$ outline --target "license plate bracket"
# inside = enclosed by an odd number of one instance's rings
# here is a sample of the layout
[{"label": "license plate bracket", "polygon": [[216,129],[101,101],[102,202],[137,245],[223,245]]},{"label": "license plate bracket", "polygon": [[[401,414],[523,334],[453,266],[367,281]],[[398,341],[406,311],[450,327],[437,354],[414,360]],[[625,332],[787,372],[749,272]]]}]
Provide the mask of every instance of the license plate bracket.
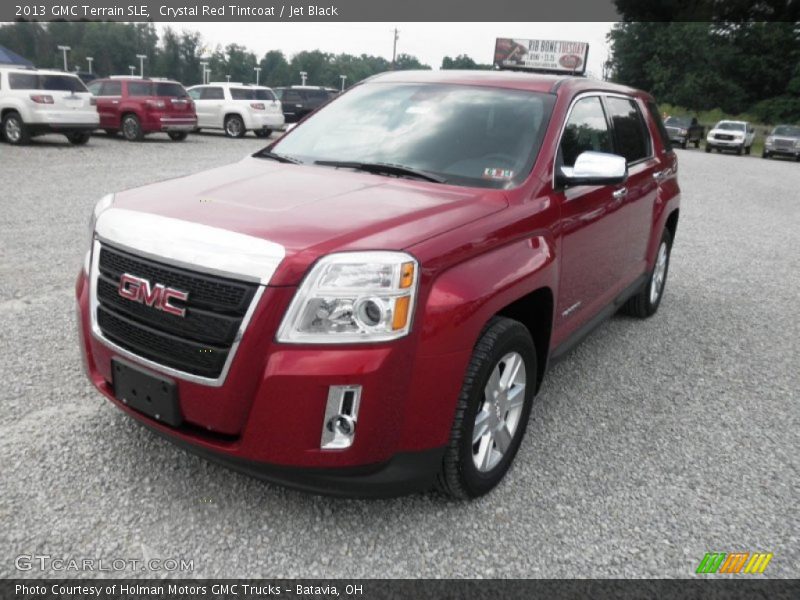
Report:
[{"label": "license plate bracket", "polygon": [[161,422],[174,427],[179,426],[183,420],[178,400],[176,383],[169,379],[155,375],[135,365],[119,359],[112,359],[112,381],[115,397],[124,404]]}]

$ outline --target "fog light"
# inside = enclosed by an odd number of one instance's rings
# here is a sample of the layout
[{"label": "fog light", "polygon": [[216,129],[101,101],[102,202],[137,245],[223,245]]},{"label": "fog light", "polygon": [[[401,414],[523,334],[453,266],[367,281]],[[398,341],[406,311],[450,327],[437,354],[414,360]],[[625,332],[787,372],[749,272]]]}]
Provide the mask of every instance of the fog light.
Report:
[{"label": "fog light", "polygon": [[328,395],[323,423],[320,446],[323,449],[342,449],[350,447],[354,440],[356,425],[361,393],[361,386],[330,386]]}]

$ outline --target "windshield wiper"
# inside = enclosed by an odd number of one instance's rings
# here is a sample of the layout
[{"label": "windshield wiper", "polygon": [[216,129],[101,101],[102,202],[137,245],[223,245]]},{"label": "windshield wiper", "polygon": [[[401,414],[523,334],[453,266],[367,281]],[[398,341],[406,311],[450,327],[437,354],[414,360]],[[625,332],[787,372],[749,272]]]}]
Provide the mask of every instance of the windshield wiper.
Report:
[{"label": "windshield wiper", "polygon": [[348,168],[376,174],[383,174],[399,176],[412,177],[436,183],[446,183],[446,179],[438,175],[425,171],[416,169],[402,165],[386,163],[373,163],[353,161],[317,160],[313,164],[341,168]]},{"label": "windshield wiper", "polygon": [[275,160],[279,162],[285,163],[296,164],[302,164],[302,161],[295,158],[265,150],[261,150],[253,155],[254,157],[265,158]]}]

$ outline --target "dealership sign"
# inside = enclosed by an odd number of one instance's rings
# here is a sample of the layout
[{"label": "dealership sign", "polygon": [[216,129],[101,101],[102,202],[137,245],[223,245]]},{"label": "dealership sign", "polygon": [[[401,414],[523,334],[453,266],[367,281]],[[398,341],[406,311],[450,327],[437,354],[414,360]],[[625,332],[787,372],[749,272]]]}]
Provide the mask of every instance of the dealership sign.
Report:
[{"label": "dealership sign", "polygon": [[512,69],[540,70],[574,74],[584,74],[588,53],[588,43],[582,42],[551,40],[537,40],[502,38],[497,38],[495,50],[494,64],[499,68]]}]

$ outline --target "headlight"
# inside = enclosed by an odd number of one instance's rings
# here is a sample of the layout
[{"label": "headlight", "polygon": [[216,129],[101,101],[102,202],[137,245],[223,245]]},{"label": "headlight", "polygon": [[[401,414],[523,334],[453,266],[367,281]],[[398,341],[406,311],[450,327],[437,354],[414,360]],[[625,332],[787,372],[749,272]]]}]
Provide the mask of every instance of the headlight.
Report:
[{"label": "headlight", "polygon": [[417,288],[418,264],[414,258],[403,252],[375,251],[338,253],[326,256],[315,265],[298,290],[279,328],[277,338],[279,342],[320,344],[325,343],[351,343],[387,341],[405,336],[410,328]]},{"label": "headlight", "polygon": [[800,148],[800,139],[799,139],[794,142],[794,147],[796,148]]},{"label": "headlight", "polygon": [[774,142],[774,138],[772,137],[767,137],[765,141],[765,145],[769,146],[773,144]]},{"label": "headlight", "polygon": [[88,275],[90,267],[94,231],[97,220],[102,213],[109,208],[110,208],[114,201],[114,194],[107,194],[100,199],[95,205],[89,220],[89,234],[90,244],[85,256],[84,265],[84,270]]},{"label": "headlight", "polygon": [[680,129],[680,135],[685,135],[689,132],[688,131],[687,129]]}]

